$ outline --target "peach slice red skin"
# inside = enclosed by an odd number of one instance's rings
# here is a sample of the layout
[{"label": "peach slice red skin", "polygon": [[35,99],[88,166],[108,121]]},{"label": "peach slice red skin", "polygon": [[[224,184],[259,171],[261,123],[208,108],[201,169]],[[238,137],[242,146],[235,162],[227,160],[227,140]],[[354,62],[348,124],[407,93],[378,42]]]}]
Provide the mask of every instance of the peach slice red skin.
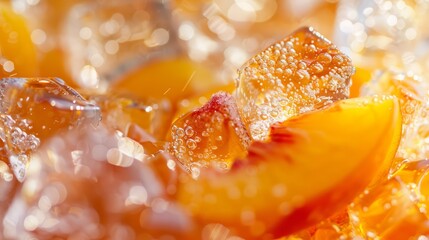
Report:
[{"label": "peach slice red skin", "polygon": [[[397,98],[390,98],[387,108],[380,113],[392,113],[384,122],[385,124],[371,142],[371,147],[367,148],[355,165],[331,184],[329,189],[319,189],[319,193],[307,193],[309,198],[299,199],[288,198],[281,200],[271,197],[271,187],[278,183],[283,173],[282,169],[292,167],[298,163],[290,156],[297,141],[306,141],[305,136],[291,132],[292,136],[288,135],[288,126],[293,125],[299,128],[299,124],[312,114],[306,114],[272,127],[271,142],[256,142],[251,145],[246,161],[237,160],[230,171],[224,175],[211,170],[205,170],[201,172],[200,179],[194,181],[185,176],[179,181],[177,198],[194,216],[201,223],[207,223],[220,222],[242,237],[262,239],[284,236],[313,225],[342,209],[348,204],[377,177],[389,167],[399,142],[401,131],[401,118]],[[245,189],[253,184],[259,185],[268,183],[270,187],[255,188],[260,192],[254,193],[254,198],[242,195],[245,191],[234,200],[228,199],[227,195],[229,186]],[[248,206],[251,211],[250,216],[254,218],[252,224],[243,224],[243,210],[243,206]],[[292,196],[298,196],[312,189],[311,182],[300,185],[309,189],[297,192]],[[278,212],[284,200],[292,207],[285,212]],[[341,104],[334,104],[331,108],[330,112],[341,111]],[[379,124],[376,113],[371,123],[370,129],[378,126],[374,124]],[[298,152],[306,150],[317,151],[306,146],[298,146]],[[297,182],[307,180],[298,176]],[[350,122],[348,127],[352,127],[356,122]],[[296,190],[298,186],[290,186],[292,190]],[[319,169],[324,171],[329,174],[329,169]],[[370,115],[373,110],[366,109]],[[289,170],[289,174],[296,174]],[[259,226],[260,230],[253,230]],[[293,149],[288,151],[288,146]],[[312,164],[309,159],[307,164]],[[219,201],[213,203],[213,199]],[[221,179],[225,177],[228,181]],[[283,174],[288,174],[286,170]],[[244,215],[249,216],[248,212]],[[336,128],[327,128],[332,130]],[[354,120],[350,118],[346,120]]]},{"label": "peach slice red skin", "polygon": [[[346,178],[350,181],[340,181],[338,185],[334,188],[322,195],[305,204],[305,206],[294,210],[292,214],[283,219],[272,231],[275,232],[282,233],[283,236],[297,231],[307,227],[311,221],[313,225],[319,221],[316,216],[314,219],[309,218],[315,213],[319,215],[328,216],[333,214],[327,206],[335,204],[339,210],[343,208],[356,197],[356,193],[364,190],[368,186],[368,182],[362,181],[362,176],[374,176],[370,183],[378,182],[385,177],[391,165],[391,161],[395,155],[397,147],[398,147],[400,138],[400,132],[396,132],[391,136],[394,140],[389,151],[388,150],[382,162],[381,167],[376,164],[369,164],[365,161],[350,175]],[[341,197],[343,200],[347,198],[347,201],[338,201],[338,199],[334,199],[336,189],[349,189],[352,185],[355,190],[360,189],[357,191],[344,191]],[[397,125],[401,125],[402,123],[401,119],[399,116]],[[381,138],[379,142],[384,142]],[[376,151],[373,150],[369,153],[376,152]],[[371,155],[366,158],[371,159]],[[384,138],[389,136],[380,136]],[[399,107],[399,103],[395,104]],[[400,111],[397,109],[393,111]]]}]

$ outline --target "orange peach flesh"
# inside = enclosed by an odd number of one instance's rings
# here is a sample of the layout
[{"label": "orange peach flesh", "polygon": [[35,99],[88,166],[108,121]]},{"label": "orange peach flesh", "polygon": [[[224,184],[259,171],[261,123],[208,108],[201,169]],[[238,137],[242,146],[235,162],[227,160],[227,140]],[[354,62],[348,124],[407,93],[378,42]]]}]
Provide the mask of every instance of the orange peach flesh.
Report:
[{"label": "orange peach flesh", "polygon": [[302,115],[279,124],[272,126],[269,142],[254,142],[250,147],[246,161],[238,160],[229,173],[223,174],[210,170],[203,170],[197,181],[186,175],[181,177],[177,195],[178,201],[203,223],[220,222],[239,234],[250,238],[261,237],[279,237],[307,227],[320,221],[346,206],[367,186],[393,156],[399,141],[401,129],[401,116],[397,99],[389,97],[373,97],[339,101],[327,109]]},{"label": "orange peach flesh", "polygon": [[26,23],[24,17],[15,13],[11,7],[5,3],[0,2],[0,60],[1,58],[0,67],[0,78],[12,76],[34,76],[37,72],[36,50],[32,42],[30,35],[31,35]]},{"label": "orange peach flesh", "polygon": [[123,92],[135,97],[159,99],[171,99],[173,102],[192,95],[206,91],[212,87],[216,86],[213,74],[211,70],[202,65],[185,58],[178,57],[173,59],[156,61],[151,62],[132,71],[116,81],[111,87],[111,90],[117,92]]}]

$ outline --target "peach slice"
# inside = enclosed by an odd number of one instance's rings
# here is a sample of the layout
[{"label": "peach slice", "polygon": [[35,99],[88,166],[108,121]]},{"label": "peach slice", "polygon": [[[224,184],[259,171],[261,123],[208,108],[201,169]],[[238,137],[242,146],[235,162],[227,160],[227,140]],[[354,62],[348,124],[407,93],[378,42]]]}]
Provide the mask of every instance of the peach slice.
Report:
[{"label": "peach slice", "polygon": [[12,76],[34,76],[37,72],[37,67],[36,50],[32,42],[30,35],[31,35],[24,17],[14,12],[12,8],[7,4],[3,2],[0,2],[0,78]]},{"label": "peach slice", "polygon": [[305,112],[323,107],[335,101],[348,98],[350,85],[350,78],[354,70],[350,59],[319,33],[309,27],[299,29],[283,40],[274,44],[254,57],[244,64],[239,72],[237,88],[235,95],[241,116],[253,139],[258,140],[264,140],[268,137],[270,125],[274,123],[284,121],[289,118]]},{"label": "peach slice", "polygon": [[172,100],[173,102],[192,95],[196,93],[200,93],[206,91],[215,85],[214,75],[211,70],[202,65],[185,58],[179,57],[171,59],[154,61],[146,65],[140,67],[118,79],[113,84],[111,89],[134,97],[138,97],[159,99],[166,98]]},{"label": "peach slice", "polygon": [[342,100],[323,110],[308,113],[272,126],[268,142],[253,142],[248,150],[248,155],[245,160],[237,160],[229,172],[221,173],[211,169],[202,169],[199,179],[195,180],[186,174],[182,176],[178,187],[177,198],[180,203],[189,210],[191,214],[203,223],[211,223],[220,222],[242,236],[249,238],[270,238],[290,234],[323,220],[346,206],[386,167],[393,157],[399,142],[401,131],[401,116],[398,100],[394,97],[375,97]]}]

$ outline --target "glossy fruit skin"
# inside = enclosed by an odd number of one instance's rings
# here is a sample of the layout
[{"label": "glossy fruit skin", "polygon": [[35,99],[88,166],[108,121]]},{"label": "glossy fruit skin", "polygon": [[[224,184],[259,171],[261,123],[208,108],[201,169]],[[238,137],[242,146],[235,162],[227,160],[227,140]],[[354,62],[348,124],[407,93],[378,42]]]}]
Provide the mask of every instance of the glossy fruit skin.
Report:
[{"label": "glossy fruit skin", "polygon": [[[386,171],[396,150],[400,138],[401,126],[401,116],[397,99],[388,97],[374,97],[370,98],[343,100],[326,109],[306,114],[272,126],[269,140],[265,142],[253,142],[249,148],[247,157],[242,160],[236,160],[230,172],[222,173],[211,170],[203,170],[196,181],[187,176],[182,177],[178,189],[177,198],[200,222],[220,222],[242,236],[249,238],[271,238],[290,234],[321,221],[347,205],[376,178]],[[357,144],[364,140],[366,145]]]}]

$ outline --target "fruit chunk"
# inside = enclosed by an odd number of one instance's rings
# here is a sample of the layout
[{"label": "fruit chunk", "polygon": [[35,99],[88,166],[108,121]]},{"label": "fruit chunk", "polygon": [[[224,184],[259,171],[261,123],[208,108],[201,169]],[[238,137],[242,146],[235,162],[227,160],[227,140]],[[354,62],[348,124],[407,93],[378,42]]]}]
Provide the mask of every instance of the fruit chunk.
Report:
[{"label": "fruit chunk", "polygon": [[238,86],[236,93],[237,104],[244,122],[250,132],[253,139],[258,140],[263,140],[267,138],[270,125],[274,123],[283,121],[298,114],[325,106],[339,99],[344,99],[349,96],[350,78],[353,73],[353,69],[350,59],[336,48],[333,44],[311,28],[301,28],[282,41],[276,43],[254,57],[243,65],[239,73]]},{"label": "fruit chunk", "polygon": [[212,72],[205,67],[186,58],[176,58],[172,59],[162,60],[152,62],[137,69],[116,80],[111,87],[112,90],[136,97],[160,99],[165,98],[172,100],[173,102],[202,91],[206,91],[215,85]]},{"label": "fruit chunk", "polygon": [[243,236],[251,238],[276,237],[291,233],[314,224],[342,209],[368,185],[379,172],[384,164],[392,159],[399,141],[401,129],[401,118],[398,100],[393,97],[371,97],[345,100],[338,102],[326,109],[302,115],[272,126],[269,140],[265,142],[254,142],[248,149],[248,155],[245,160],[238,160],[228,173],[219,173],[212,169],[202,169],[199,179],[195,180],[186,175],[182,177],[178,188],[177,199],[198,219],[203,222],[220,222]]},{"label": "fruit chunk", "polygon": [[16,75],[21,76],[35,76],[37,69],[36,51],[30,37],[30,33],[26,23],[23,17],[17,14],[5,3],[0,2],[0,78],[12,76]]},{"label": "fruit chunk", "polygon": [[361,92],[362,88],[365,84],[371,80],[372,74],[371,70],[363,68],[356,67],[355,69],[355,73],[352,77],[352,83],[350,87],[350,98],[357,97],[361,96]]},{"label": "fruit chunk", "polygon": [[250,142],[250,139],[246,130],[241,121],[235,101],[231,95],[221,92],[216,94],[202,107],[181,117],[173,123],[171,134],[172,140],[171,153],[191,172],[195,167],[195,172],[200,167],[215,164],[223,169],[228,169],[233,159],[240,156],[244,156],[247,148]]},{"label": "fruit chunk", "polygon": [[[28,22],[30,27],[32,40],[36,47],[39,67],[37,75],[22,75],[25,77],[45,77],[50,76],[60,78],[66,82],[68,86],[74,87],[78,86],[71,76],[69,67],[67,64],[68,61],[75,61],[64,51],[71,48],[63,44],[68,37],[65,33],[69,26],[65,25],[65,19],[71,14],[70,10],[80,3],[87,2],[87,0],[65,0],[61,1],[51,0],[38,0],[34,2],[30,2],[25,0],[14,0],[13,5],[14,9],[23,15]],[[74,35],[79,37],[79,34]],[[94,55],[92,52],[90,55]]]},{"label": "fruit chunk", "polygon": [[25,167],[29,158],[29,154],[35,151],[39,145],[41,140],[45,140],[60,130],[66,128],[70,129],[83,123],[87,122],[97,125],[100,119],[99,108],[86,100],[74,90],[64,84],[62,80],[54,78],[5,78],[0,81],[0,128],[2,133],[0,144],[1,149],[5,154],[3,153],[4,161],[11,165],[14,172],[19,181],[22,181],[25,175]]}]

